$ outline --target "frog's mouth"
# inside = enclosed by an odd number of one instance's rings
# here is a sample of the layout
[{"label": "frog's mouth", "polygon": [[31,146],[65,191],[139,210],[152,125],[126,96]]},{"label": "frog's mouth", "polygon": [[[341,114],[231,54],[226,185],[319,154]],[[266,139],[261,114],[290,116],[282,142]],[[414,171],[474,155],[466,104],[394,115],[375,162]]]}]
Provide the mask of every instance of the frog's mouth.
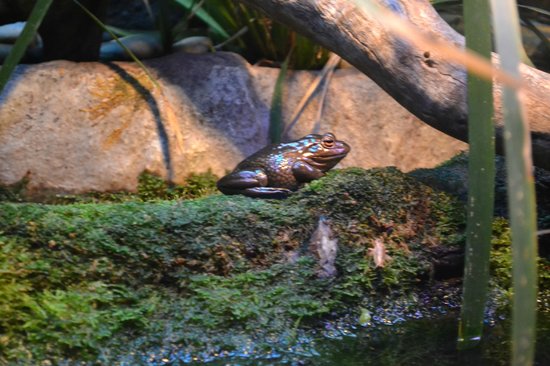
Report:
[{"label": "frog's mouth", "polygon": [[348,152],[344,152],[339,154],[334,154],[323,156],[315,156],[311,159],[319,163],[329,162],[335,160],[340,160],[346,156]]},{"label": "frog's mouth", "polygon": [[324,171],[331,169],[333,167],[341,160],[347,155],[347,152],[343,152],[338,154],[324,155],[320,155],[314,156],[309,158],[309,163],[313,166]]}]

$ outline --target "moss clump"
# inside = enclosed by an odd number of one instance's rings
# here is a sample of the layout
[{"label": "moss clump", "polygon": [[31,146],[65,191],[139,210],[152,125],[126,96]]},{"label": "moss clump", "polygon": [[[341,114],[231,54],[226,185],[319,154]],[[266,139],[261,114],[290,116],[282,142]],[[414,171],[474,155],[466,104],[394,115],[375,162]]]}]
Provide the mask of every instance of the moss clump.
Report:
[{"label": "moss clump", "polygon": [[7,186],[0,185],[0,202],[4,201],[15,202],[23,202],[27,186],[29,182],[28,174],[19,181]]},{"label": "moss clump", "polygon": [[63,203],[116,202],[124,202],[133,201],[148,202],[158,200],[178,200],[193,199],[210,195],[217,192],[216,183],[218,177],[209,171],[208,172],[199,174],[192,174],[188,176],[183,184],[172,184],[167,182],[162,178],[148,172],[143,172],[138,179],[137,193],[125,192],[103,193],[96,193],[73,196],[68,196],[58,197],[55,203]]},{"label": "moss clump", "polygon": [[210,195],[217,192],[216,183],[218,177],[209,171],[201,174],[192,174],[187,177],[183,185],[179,185],[169,184],[161,178],[146,172],[140,175],[139,180],[137,196],[141,201],[162,200],[187,199],[193,199]]},{"label": "moss clump", "polygon": [[[434,188],[448,192],[466,203],[468,191],[468,153],[461,153],[434,169],[418,169],[408,174],[416,179]],[[550,216],[550,172],[536,167],[534,169],[535,187],[537,202],[537,217],[539,218],[538,227],[543,228],[549,225],[545,226],[544,217]],[[508,217],[507,196],[506,169],[505,159],[498,155],[495,159],[496,174],[495,179],[495,202],[494,215],[500,217]]]},{"label": "moss clump", "polygon": [[[494,280],[498,282],[498,285],[507,290],[511,288],[512,284],[512,257],[511,234],[510,227],[508,221],[502,218],[496,218],[493,224],[493,233],[492,246],[491,261],[490,265]],[[548,293],[550,289],[550,262],[547,258],[541,257],[538,261],[538,269],[539,279],[538,286],[540,291]]]},{"label": "moss clump", "polygon": [[[239,339],[264,337],[265,350],[274,347],[272,338],[293,339],[296,333],[314,327],[321,318],[337,316],[364,308],[374,314],[379,306],[390,308],[398,304],[408,311],[417,311],[416,294],[420,284],[428,285],[432,276],[434,259],[443,248],[461,246],[463,221],[461,206],[444,194],[436,192],[394,169],[348,169],[331,173],[307,186],[286,200],[259,200],[241,196],[215,195],[197,200],[58,205],[17,204],[9,203],[0,204],[1,282],[9,286],[0,286],[0,298],[13,299],[16,293],[24,293],[19,301],[1,301],[3,311],[12,315],[0,325],[4,341],[0,360],[39,360],[46,356],[56,359],[72,356],[78,359],[132,352],[139,354],[161,343],[196,351],[212,347],[214,353],[236,348]],[[339,275],[331,280],[316,277],[316,262],[308,253],[308,241],[320,215],[326,215],[339,242],[339,250],[336,264]],[[385,267],[376,268],[368,252],[375,238],[382,239],[392,260]],[[148,181],[149,193],[164,187],[156,181]],[[118,358],[103,358],[108,363]],[[8,349],[20,349],[19,355]],[[303,256],[293,261],[297,253]]]},{"label": "moss clump", "polygon": [[139,202],[148,202],[158,200],[180,200],[193,199],[211,195],[217,192],[216,183],[218,177],[209,171],[205,173],[195,174],[190,174],[185,180],[184,184],[170,184],[163,179],[155,175],[148,172],[143,172],[138,178],[138,183],[137,192],[94,192],[76,195],[66,194],[51,194],[31,195],[27,194],[28,177],[23,178],[21,181],[9,186],[0,186],[0,202],[23,202],[31,200],[36,200],[43,203],[56,204],[93,203],[109,202],[116,203],[136,201]]},{"label": "moss clump", "polygon": [[146,317],[153,309],[146,301],[142,301],[127,287],[97,280],[81,281],[69,278],[76,275],[73,269],[51,267],[53,263],[22,241],[0,235],[0,311],[3,315],[0,319],[0,364],[9,360],[32,363],[56,354],[70,354],[78,351],[80,357],[85,359],[96,354],[101,344],[108,340],[124,327],[130,325],[138,329],[143,327]]}]

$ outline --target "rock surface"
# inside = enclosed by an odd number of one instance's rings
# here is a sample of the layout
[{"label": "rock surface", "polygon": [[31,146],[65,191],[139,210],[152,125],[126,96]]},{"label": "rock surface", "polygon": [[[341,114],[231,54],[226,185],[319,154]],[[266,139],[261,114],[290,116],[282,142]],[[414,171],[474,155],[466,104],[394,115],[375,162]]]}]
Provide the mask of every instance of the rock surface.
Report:
[{"label": "rock surface", "polygon": [[[250,65],[239,56],[227,53],[192,55],[180,53],[145,62],[160,86],[155,86],[142,70],[132,63],[78,63],[58,61],[31,66],[19,66],[0,98],[0,185],[10,185],[28,177],[27,193],[31,196],[39,192],[70,193],[97,191],[136,190],[139,174],[145,170],[181,183],[189,173],[211,170],[219,175],[267,143],[270,102],[278,70]],[[364,75],[353,69],[343,69],[336,72],[330,85],[319,131],[331,131],[352,146],[352,151],[341,165],[367,167],[394,165],[403,170],[434,166],[466,148],[465,144],[444,135],[419,121],[394,101]],[[290,73],[285,93],[284,118],[288,120],[310,82],[315,76],[315,72],[295,71]],[[311,132],[316,111],[310,107],[289,135],[294,139]]]}]

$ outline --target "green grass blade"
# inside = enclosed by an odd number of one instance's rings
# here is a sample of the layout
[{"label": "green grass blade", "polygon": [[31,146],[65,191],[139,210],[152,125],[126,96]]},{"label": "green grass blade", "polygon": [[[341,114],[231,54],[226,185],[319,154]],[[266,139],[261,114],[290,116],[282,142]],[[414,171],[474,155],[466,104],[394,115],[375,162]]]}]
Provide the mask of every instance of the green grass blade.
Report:
[{"label": "green grass blade", "polygon": [[154,17],[152,9],[150,5],[149,0],[142,0],[143,3],[150,18],[150,19],[154,20]]},{"label": "green grass blade", "polygon": [[518,8],[522,10],[529,10],[539,14],[544,15],[550,17],[550,11],[540,8],[532,6],[524,5],[518,5]]},{"label": "green grass blade", "polygon": [[464,2],[461,0],[431,0],[430,2],[434,8],[439,9],[444,8],[448,6],[453,6],[462,4]]},{"label": "green grass blade", "polygon": [[104,31],[108,32],[112,38],[116,41],[118,45],[124,49],[132,59],[144,72],[155,86],[160,88],[160,86],[144,64],[139,60],[131,50],[126,47],[112,31],[98,18],[77,0],[72,1],[77,4],[83,11],[95,21],[97,25],[101,27]]},{"label": "green grass blade", "polygon": [[[219,35],[225,38],[229,38],[230,36],[216,20],[202,8],[200,8],[195,11],[197,17],[203,21],[215,32]],[[185,8],[189,10],[194,6],[194,0],[175,0],[176,3]]]},{"label": "green grass blade", "polygon": [[2,66],[0,70],[0,92],[3,90],[9,79],[13,71],[23,56],[27,48],[34,38],[40,25],[53,1],[54,0],[38,0],[33,8],[24,28]]},{"label": "green grass blade", "polygon": [[541,41],[541,42],[544,46],[546,48],[547,52],[550,52],[550,41],[546,36],[546,35],[539,30],[530,20],[524,17],[522,17],[523,22],[524,22],[526,27],[532,31]]},{"label": "green grass blade", "polygon": [[327,97],[328,92],[328,88],[335,70],[341,60],[341,57],[335,54],[331,53],[328,62],[326,63],[330,65],[327,71],[322,87],[319,98],[319,103],[312,133],[318,134],[324,132],[320,129],[321,127],[321,121]]},{"label": "green grass blade", "polygon": [[283,92],[288,66],[292,52],[292,49],[286,57],[285,61],[283,62],[275,83],[275,88],[273,91],[273,96],[271,99],[271,109],[269,112],[269,138],[274,145],[280,143],[282,138],[284,125],[283,114]]},{"label": "green grass blade", "polygon": [[[125,29],[113,26],[107,25],[106,26],[107,32],[109,32],[109,34],[113,33],[119,37],[123,37],[137,34],[142,33],[149,33],[142,30],[137,30]],[[152,31],[151,33],[155,32],[156,31]]]},{"label": "green grass blade", "polygon": [[282,65],[275,85],[270,112],[270,119],[269,134],[271,143],[279,143],[281,142],[284,124],[282,112],[283,106],[282,100],[283,96],[283,89],[289,62],[292,53],[291,49]]},{"label": "green grass blade", "polygon": [[[492,81],[478,77],[474,74],[468,73],[468,106],[469,120],[468,125],[469,137],[469,189],[467,210],[466,249],[461,317],[459,325],[458,349],[470,348],[478,344],[482,336],[484,312],[487,299],[489,276],[489,260],[491,244],[491,233],[494,204],[495,156],[493,117]],[[464,0],[464,11],[465,33],[467,47],[488,59],[491,59],[491,17],[489,0]]]},{"label": "green grass blade", "polygon": [[292,45],[294,45],[292,57],[289,63],[289,68],[295,69],[312,68],[318,68],[322,66],[328,57],[328,51],[313,43],[305,37],[297,35],[286,27],[275,20],[268,19],[265,15],[246,6],[241,2],[230,0],[207,0],[204,5],[206,12],[214,19],[230,34],[236,34],[246,27],[247,32],[236,39],[230,44],[216,34],[211,34],[218,50],[222,44],[226,45],[225,50],[239,53],[252,63],[262,61],[283,63]]},{"label": "green grass blade", "polygon": [[214,48],[216,50],[221,50],[222,47],[234,41],[239,38],[247,32],[248,32],[248,28],[249,27],[245,26],[239,30],[232,35],[231,37],[220,43],[215,45]]},{"label": "green grass blade", "polygon": [[[512,336],[512,365],[532,365],[534,360],[537,289],[537,262],[536,209],[532,168],[532,160],[530,134],[519,93],[515,90],[503,85],[502,97],[507,175],[508,196],[512,236],[513,266],[513,291]],[[500,63],[505,72],[520,78],[519,65],[521,44],[518,11],[515,0],[491,0],[493,19],[497,49],[500,55]]]},{"label": "green grass blade", "polygon": [[285,137],[298,121],[305,109],[314,98],[320,86],[323,81],[337,66],[341,59],[336,54],[331,54],[331,55],[325,64],[322,70],[316,77],[312,82],[306,91],[304,95],[296,107],[290,122],[286,127],[283,133]]}]

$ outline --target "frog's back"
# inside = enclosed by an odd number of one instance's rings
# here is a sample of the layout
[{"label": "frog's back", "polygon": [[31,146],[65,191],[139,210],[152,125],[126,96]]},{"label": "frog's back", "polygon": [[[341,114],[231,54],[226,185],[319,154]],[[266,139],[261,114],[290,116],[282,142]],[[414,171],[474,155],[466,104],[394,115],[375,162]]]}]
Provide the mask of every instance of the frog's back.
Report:
[{"label": "frog's back", "polygon": [[286,144],[281,144],[277,145],[270,145],[252,155],[237,165],[235,171],[244,170],[254,170],[261,169],[267,175],[270,186],[277,186],[292,189],[296,188],[298,184],[292,172],[292,166],[296,159],[293,153],[296,147]]}]

